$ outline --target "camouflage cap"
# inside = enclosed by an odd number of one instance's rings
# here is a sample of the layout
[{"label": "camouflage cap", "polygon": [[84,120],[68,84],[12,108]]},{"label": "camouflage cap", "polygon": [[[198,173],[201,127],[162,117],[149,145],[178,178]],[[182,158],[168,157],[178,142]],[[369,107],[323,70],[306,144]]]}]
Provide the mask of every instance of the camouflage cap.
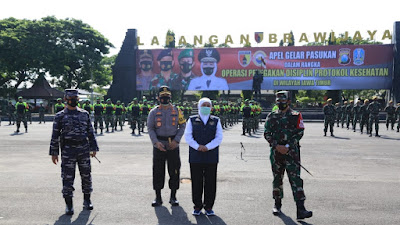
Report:
[{"label": "camouflage cap", "polygon": [[335,103],[336,106],[341,105],[339,103]]},{"label": "camouflage cap", "polygon": [[364,103],[369,102],[369,99],[365,99],[364,102]]},{"label": "camouflage cap", "polygon": [[350,103],[354,103],[354,100],[350,100]]},{"label": "camouflage cap", "polygon": [[121,101],[119,100],[117,100],[117,103],[121,103]]},{"label": "camouflage cap", "polygon": [[194,56],[194,50],[192,49],[185,49],[181,51],[178,57],[178,61],[179,60],[182,58],[192,58],[193,60]]}]

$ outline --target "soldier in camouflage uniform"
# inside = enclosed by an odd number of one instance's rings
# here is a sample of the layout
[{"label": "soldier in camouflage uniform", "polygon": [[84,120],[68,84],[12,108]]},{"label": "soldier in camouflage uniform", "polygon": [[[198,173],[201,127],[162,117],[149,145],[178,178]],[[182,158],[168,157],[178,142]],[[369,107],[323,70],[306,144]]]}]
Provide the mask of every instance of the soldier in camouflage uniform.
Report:
[{"label": "soldier in camouflage uniform", "polygon": [[367,108],[370,114],[369,119],[369,137],[372,137],[372,125],[375,124],[375,129],[376,133],[375,135],[376,137],[380,137],[379,133],[378,135],[379,129],[379,115],[380,107],[381,107],[378,101],[378,99],[375,95],[375,97],[373,97],[373,101]]},{"label": "soldier in camouflage uniform", "polygon": [[123,119],[122,121],[123,114],[122,116],[124,108],[123,107],[120,100],[117,100],[117,103],[115,107],[115,119],[114,124],[115,130],[117,130],[117,126],[119,125],[121,129],[122,132],[123,129]]},{"label": "soldier in camouflage uniform", "polygon": [[287,171],[293,194],[297,207],[297,219],[302,219],[312,217],[312,212],[305,209],[304,204],[305,198],[303,187],[303,181],[300,176],[300,157],[299,142],[304,133],[304,126],[301,113],[295,111],[290,108],[289,91],[281,91],[276,93],[276,99],[279,109],[271,112],[267,117],[265,124],[264,135],[265,139],[269,142],[271,148],[270,153],[271,166],[273,174],[273,197],[275,200],[275,204],[273,210],[273,215],[280,215],[282,203],[281,200],[283,197],[283,178],[285,170]]},{"label": "soldier in camouflage uniform", "polygon": [[336,117],[337,127],[339,127],[340,121],[342,114],[342,106],[341,108],[340,103],[336,103],[335,106],[336,115],[335,115]]},{"label": "soldier in camouflage uniform", "polygon": [[361,104],[360,99],[353,108],[353,125],[352,123],[353,128],[353,132],[356,132],[356,127],[358,121],[359,123],[361,116],[361,109],[360,102]]},{"label": "soldier in camouflage uniform", "polygon": [[145,101],[144,99],[143,104],[141,107],[142,111],[141,112],[141,132],[144,132],[144,127],[147,126],[147,118],[149,113],[151,109],[151,107],[148,103],[146,99]]},{"label": "soldier in camouflage uniform", "polygon": [[349,129],[350,124],[352,124],[353,118],[353,109],[354,103],[353,105],[354,101],[352,100],[350,100],[350,102],[346,107],[346,127],[348,131]]},{"label": "soldier in camouflage uniform", "polygon": [[16,118],[17,128],[16,133],[20,132],[19,131],[21,120],[23,123],[25,128],[25,132],[27,132],[28,128],[27,121],[26,113],[27,113],[29,107],[27,103],[25,102],[23,102],[23,98],[20,96],[19,98],[18,96],[18,101],[15,105],[16,113]]},{"label": "soldier in camouflage uniform", "polygon": [[369,100],[367,98],[365,101],[364,99],[364,104],[361,106],[360,111],[361,116],[360,127],[361,134],[363,134],[363,129],[365,125],[367,133],[368,135],[369,133],[369,110],[368,112],[367,108],[369,104]]},{"label": "soldier in camouflage uniform", "polygon": [[397,103],[397,107],[395,112],[396,116],[398,119],[397,132],[399,132],[400,130],[400,103]]},{"label": "soldier in camouflage uniform", "polygon": [[132,103],[129,109],[131,120],[131,127],[132,131],[131,134],[135,134],[135,130],[137,126],[138,129],[138,133],[140,136],[141,132],[141,113],[142,109],[140,105],[138,104],[137,99],[138,98],[134,98]]},{"label": "soldier in camouflage uniform", "polygon": [[344,124],[346,120],[347,116],[347,110],[346,112],[347,105],[347,101],[344,101],[343,105],[341,107],[342,111],[341,109],[342,113],[341,118],[341,127],[344,128]]},{"label": "soldier in camouflage uniform", "polygon": [[84,200],[83,205],[85,209],[92,210],[93,208],[90,198],[92,187],[90,155],[94,157],[99,149],[98,148],[96,140],[94,136],[93,129],[88,112],[82,109],[77,107],[78,99],[78,91],[73,89],[64,90],[67,103],[67,108],[57,113],[54,119],[52,135],[49,154],[51,155],[53,164],[57,164],[58,160],[59,150],[61,147],[61,174],[63,185],[62,193],[66,204],[66,214],[71,215],[74,213],[72,197],[74,189],[73,185],[75,176],[76,163],[78,166],[82,180],[82,191],[84,195]]},{"label": "soldier in camouflage uniform", "polygon": [[99,98],[96,99],[96,105],[95,103],[93,107],[94,109],[94,124],[95,132],[97,135],[97,130],[98,126],[98,124],[101,131],[101,134],[103,134],[103,121],[104,105],[101,103]]},{"label": "soldier in camouflage uniform", "polygon": [[331,136],[334,136],[333,131],[333,129],[335,121],[335,115],[336,113],[335,108],[332,104],[332,100],[330,97],[327,101],[327,104],[323,107],[324,117],[324,136],[326,136],[328,126],[330,126],[330,130]]},{"label": "soldier in camouflage uniform", "polygon": [[250,128],[251,122],[250,123],[251,117],[251,110],[252,110],[249,104],[249,100],[247,98],[245,101],[245,105],[242,106],[240,110],[242,114],[243,121],[242,122],[242,128],[243,132],[242,135],[245,135],[246,131],[251,137],[251,126]]},{"label": "soldier in camouflage uniform", "polygon": [[395,109],[393,101],[390,101],[388,106],[386,107],[385,107],[384,111],[387,113],[386,118],[386,123],[387,131],[389,128],[389,124],[391,124],[391,129],[394,130],[394,125],[396,121],[396,113],[395,115],[396,107]]},{"label": "soldier in camouflage uniform", "polygon": [[106,132],[109,132],[109,127],[111,127],[112,131],[110,132],[114,132],[114,121],[115,107],[113,103],[112,105],[111,99],[107,99],[107,104],[105,106],[105,118]]},{"label": "soldier in camouflage uniform", "polygon": [[156,198],[152,203],[153,208],[162,204],[161,190],[164,188],[165,178],[165,164],[168,163],[168,171],[170,178],[168,183],[171,190],[171,194],[169,203],[173,206],[178,206],[179,202],[176,198],[176,193],[179,188],[179,182],[181,162],[179,152],[179,144],[185,129],[186,121],[181,110],[171,104],[171,92],[168,86],[161,86],[159,90],[158,100],[160,101],[160,105],[151,110],[147,120],[149,134],[153,147],[153,188],[156,194]]}]

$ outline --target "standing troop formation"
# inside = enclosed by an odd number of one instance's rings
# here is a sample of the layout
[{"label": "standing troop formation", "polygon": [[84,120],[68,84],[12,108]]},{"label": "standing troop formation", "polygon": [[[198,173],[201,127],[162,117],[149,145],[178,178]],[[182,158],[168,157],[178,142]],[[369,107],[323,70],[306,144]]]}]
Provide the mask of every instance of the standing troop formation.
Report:
[{"label": "standing troop formation", "polygon": [[355,133],[357,125],[358,123],[362,135],[365,129],[367,134],[372,137],[372,132],[374,127],[376,137],[380,137],[379,132],[379,112],[386,112],[386,126],[387,130],[392,129],[393,131],[398,117],[397,128],[398,133],[400,129],[400,103],[397,104],[397,109],[394,105],[393,101],[390,101],[388,107],[387,105],[384,109],[379,102],[377,97],[373,97],[371,102],[367,99],[363,100],[359,100],[354,104],[354,100],[346,101],[345,100],[342,106],[337,102],[334,107],[332,103],[332,99],[327,99],[327,104],[323,107],[324,117],[324,136],[326,136],[327,130],[329,125],[331,136],[334,136],[333,129],[335,122],[337,123],[337,127],[346,127],[349,131],[351,123],[351,128]]}]

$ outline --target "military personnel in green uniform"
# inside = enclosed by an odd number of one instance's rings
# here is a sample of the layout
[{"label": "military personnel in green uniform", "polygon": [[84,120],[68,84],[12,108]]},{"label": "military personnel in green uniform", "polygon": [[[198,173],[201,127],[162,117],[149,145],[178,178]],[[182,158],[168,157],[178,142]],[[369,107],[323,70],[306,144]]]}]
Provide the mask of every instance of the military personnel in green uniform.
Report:
[{"label": "military personnel in green uniform", "polygon": [[41,124],[43,120],[43,123],[45,123],[45,111],[46,109],[43,105],[43,103],[41,103],[39,109],[39,124]]},{"label": "military personnel in green uniform", "polygon": [[305,199],[306,199],[303,188],[303,181],[300,176],[300,157],[299,142],[304,134],[304,126],[301,113],[295,111],[290,108],[289,91],[281,91],[276,93],[276,100],[278,104],[279,110],[273,111],[268,115],[265,123],[264,136],[269,143],[271,148],[270,153],[271,166],[273,175],[273,197],[275,200],[275,204],[273,208],[273,215],[281,215],[281,210],[283,194],[283,176],[286,169],[292,189],[293,196],[297,206],[297,219],[302,219],[312,217],[312,212],[305,209],[304,204]]},{"label": "military personnel in green uniform", "polygon": [[101,134],[103,134],[103,115],[105,107],[101,102],[99,98],[96,99],[96,105],[95,103],[93,107],[94,109],[94,122],[95,134],[97,134],[97,128],[99,127],[101,131]]},{"label": "military personnel in green uniform", "polygon": [[193,68],[195,64],[194,55],[194,50],[192,49],[185,49],[180,52],[180,53],[178,57],[179,67],[181,71],[177,76],[173,78],[172,83],[171,89],[174,90],[187,90],[191,80],[197,77],[192,71]]},{"label": "military personnel in green uniform", "polygon": [[171,86],[173,81],[178,75],[173,72],[172,71],[172,70],[174,66],[174,59],[173,54],[171,49],[165,49],[160,52],[160,53],[157,58],[158,64],[161,70],[160,74],[156,74],[155,77],[151,80],[150,85],[150,90],[156,90],[162,86],[164,85]]},{"label": "military personnel in green uniform", "polygon": [[400,128],[400,103],[397,103],[397,107],[395,112],[396,116],[398,119],[397,132],[399,132]]},{"label": "military personnel in green uniform", "polygon": [[369,137],[372,137],[372,125],[375,124],[375,129],[376,133],[375,135],[376,137],[380,137],[379,133],[378,135],[379,129],[379,115],[380,107],[381,107],[378,101],[378,99],[375,95],[375,97],[373,97],[373,101],[367,108],[370,114],[369,119]]},{"label": "military personnel in green uniform", "polygon": [[15,110],[16,110],[14,105],[13,105],[11,101],[8,103],[7,114],[7,115],[9,119],[9,125],[15,125]]},{"label": "military personnel in green uniform", "polygon": [[341,108],[342,108],[341,124],[341,127],[344,128],[344,124],[347,118],[347,109],[346,111],[347,107],[347,101],[344,101],[344,102]]},{"label": "military personnel in green uniform", "polygon": [[19,98],[18,96],[18,101],[15,105],[16,113],[16,118],[17,128],[16,133],[19,133],[19,131],[21,120],[23,123],[25,128],[25,132],[29,131],[28,130],[27,121],[26,115],[27,111],[29,108],[28,104],[25,102],[23,102],[23,98],[20,96]]},{"label": "military personnel in green uniform", "polygon": [[107,99],[107,104],[105,106],[105,118],[106,132],[109,132],[109,127],[111,127],[112,131],[110,132],[114,132],[114,121],[115,107],[112,103],[111,99]]},{"label": "military personnel in green uniform", "polygon": [[369,114],[370,114],[368,110],[367,109],[369,104],[369,100],[367,99],[366,99],[360,109],[361,118],[360,125],[360,129],[362,135],[363,133],[363,129],[365,125],[367,133],[368,135],[369,133]]},{"label": "military personnel in green uniform", "polygon": [[353,120],[353,109],[354,103],[353,105],[354,101],[352,100],[350,100],[350,102],[346,107],[346,127],[348,131],[350,127],[349,127]]},{"label": "military personnel in green uniform", "polygon": [[243,117],[242,126],[242,131],[243,131],[242,135],[245,135],[246,131],[251,137],[251,110],[252,110],[249,104],[249,100],[247,98],[245,101],[245,104],[241,106],[240,112],[242,113],[242,119]]},{"label": "military personnel in green uniform", "polygon": [[326,135],[328,127],[329,125],[330,129],[331,136],[334,136],[333,131],[333,129],[335,121],[335,115],[336,113],[335,108],[332,104],[332,100],[330,97],[327,101],[327,104],[323,107],[324,117],[324,136],[326,136]]},{"label": "military personnel in green uniform", "polygon": [[27,121],[29,121],[31,125],[32,123],[32,115],[33,107],[27,103],[28,109],[27,107],[26,116]]},{"label": "military personnel in green uniform", "polygon": [[153,188],[156,194],[156,198],[152,203],[153,208],[162,204],[161,190],[164,188],[165,178],[165,164],[168,163],[168,171],[170,178],[168,183],[171,190],[170,203],[173,206],[178,206],[179,203],[176,197],[176,193],[179,188],[180,178],[180,170],[181,164],[179,150],[179,143],[184,133],[186,122],[182,112],[176,107],[171,104],[171,92],[168,86],[160,86],[158,97],[160,105],[151,110],[147,120],[149,134],[153,147]]},{"label": "military personnel in green uniform", "polygon": [[341,108],[340,103],[336,103],[335,106],[336,115],[335,113],[337,125],[337,127],[339,127],[340,121],[342,114],[342,106]]},{"label": "military personnel in green uniform", "polygon": [[144,128],[147,124],[147,118],[149,113],[151,109],[151,106],[149,105],[147,100],[145,100],[147,99],[143,100],[143,103],[141,107],[141,132],[144,132]]},{"label": "military personnel in green uniform", "polygon": [[63,110],[64,110],[65,106],[63,102],[62,104],[62,100],[63,99],[59,98],[58,97],[57,102],[54,107],[54,112],[57,113]]},{"label": "military personnel in green uniform", "polygon": [[356,104],[353,108],[353,132],[356,132],[356,127],[358,121],[359,123],[361,116],[361,108],[360,103],[362,102],[358,101],[357,102]]},{"label": "military personnel in green uniform", "polygon": [[138,103],[137,98],[134,98],[132,103],[129,109],[131,120],[131,127],[132,131],[131,134],[135,134],[135,130],[137,126],[138,129],[138,133],[140,136],[141,132],[141,113],[142,109],[140,105]]},{"label": "military personnel in green uniform", "polygon": [[396,107],[395,109],[393,101],[390,101],[388,106],[386,107],[385,107],[384,111],[387,113],[386,118],[386,123],[387,131],[389,128],[389,124],[391,125],[391,129],[394,130],[394,125],[396,121],[396,113],[395,115]]},{"label": "military personnel in green uniform", "polygon": [[86,100],[84,104],[82,106],[83,109],[86,110],[89,114],[90,116],[93,110],[93,106],[91,105],[89,100]]},{"label": "military personnel in green uniform", "polygon": [[123,123],[122,116],[124,108],[123,107],[120,100],[117,100],[117,102],[115,106],[115,119],[114,126],[116,131],[117,129],[117,125],[119,125],[121,129],[122,132],[123,128]]}]

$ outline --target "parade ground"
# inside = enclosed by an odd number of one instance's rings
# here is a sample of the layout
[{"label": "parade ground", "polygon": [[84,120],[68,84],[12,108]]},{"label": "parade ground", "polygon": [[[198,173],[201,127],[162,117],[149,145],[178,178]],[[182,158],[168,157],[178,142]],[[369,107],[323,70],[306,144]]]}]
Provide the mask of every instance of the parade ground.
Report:
[{"label": "parade ground", "polygon": [[[97,136],[100,151],[97,155],[101,163],[92,158],[93,194],[94,211],[82,211],[83,195],[81,191],[80,178],[78,170],[75,181],[74,204],[75,213],[72,217],[64,215],[65,205],[61,192],[60,165],[52,165],[49,149],[52,121],[43,125],[36,122],[29,126],[28,133],[13,134],[16,128],[3,121],[0,130],[0,224],[97,224],[132,224],[136,225],[159,224],[183,225],[196,224],[226,224],[239,225],[300,224],[296,219],[296,208],[286,174],[284,182],[283,214],[279,217],[272,215],[272,175],[269,157],[269,147],[263,136],[262,130],[251,137],[241,135],[241,123],[224,130],[224,138],[220,148],[220,161],[218,168],[217,195],[214,210],[217,216],[209,217],[203,214],[197,217],[192,215],[193,205],[191,199],[190,171],[188,161],[188,146],[182,138],[180,148],[181,162],[181,186],[176,195],[181,205],[173,208],[168,202],[170,193],[167,180],[163,193],[163,206],[155,208],[151,207],[151,203],[155,196],[152,186],[152,146],[147,132],[141,135],[131,135],[126,124],[124,130]],[[307,199],[305,203],[306,208],[313,211],[314,216],[301,224],[332,225],[359,224],[390,225],[400,224],[400,133],[386,129],[384,124],[380,124],[380,138],[341,128],[335,128],[335,137],[323,137],[323,122],[306,122],[305,135],[301,141],[301,153],[302,165],[311,172],[313,176],[302,170],[301,174],[304,181],[304,188]],[[246,150],[241,149],[241,142]]]}]

